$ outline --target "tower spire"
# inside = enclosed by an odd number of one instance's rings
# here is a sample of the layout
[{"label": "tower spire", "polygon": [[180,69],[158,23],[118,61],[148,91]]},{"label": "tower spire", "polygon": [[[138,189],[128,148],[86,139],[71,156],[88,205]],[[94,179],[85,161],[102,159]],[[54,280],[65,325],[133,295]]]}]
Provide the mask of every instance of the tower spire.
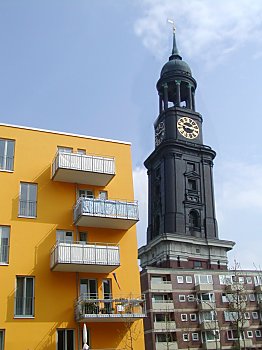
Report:
[{"label": "tower spire", "polygon": [[176,42],[176,36],[175,34],[176,30],[175,25],[173,20],[169,19],[166,21],[171,24],[172,24],[173,32],[173,42],[172,53],[170,57],[169,56],[169,60],[175,59],[179,59],[182,60],[182,58],[179,53]]}]

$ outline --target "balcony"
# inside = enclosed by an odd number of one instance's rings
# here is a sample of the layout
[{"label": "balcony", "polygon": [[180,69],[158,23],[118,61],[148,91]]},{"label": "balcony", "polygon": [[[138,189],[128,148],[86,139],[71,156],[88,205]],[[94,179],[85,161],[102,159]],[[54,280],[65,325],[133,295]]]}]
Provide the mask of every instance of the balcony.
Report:
[{"label": "balcony", "polygon": [[170,281],[165,281],[157,282],[151,281],[151,290],[155,291],[156,290],[161,291],[159,290],[164,291],[172,291],[172,282]]},{"label": "balcony", "polygon": [[217,330],[218,328],[218,321],[216,320],[206,320],[201,322],[201,329],[204,330]]},{"label": "balcony", "polygon": [[213,283],[199,283],[195,285],[195,288],[197,292],[205,292],[212,291],[213,289]]},{"label": "balcony", "polygon": [[177,342],[159,342],[155,344],[156,348],[156,350],[168,350],[166,349],[172,350],[176,350],[178,349],[178,345]]},{"label": "balcony", "polygon": [[198,309],[200,311],[211,311],[216,309],[216,304],[215,302],[207,301],[201,301],[197,303]]},{"label": "balcony", "polygon": [[113,244],[93,243],[83,244],[83,242],[65,243],[61,242],[57,242],[51,250],[50,261],[50,267],[52,271],[73,272],[86,272],[105,273],[109,273],[116,269],[120,265],[119,246]]},{"label": "balcony", "polygon": [[86,184],[97,186],[106,186],[115,175],[115,162],[114,158],[88,155],[73,153],[57,152],[52,165],[52,178],[54,181],[58,181],[71,183]]},{"label": "balcony", "polygon": [[132,202],[112,200],[107,200],[91,198],[85,198],[81,197],[83,198],[79,198],[74,208],[74,224],[79,226],[104,228],[121,229],[126,230],[132,227],[139,220],[138,211],[138,202]]},{"label": "balcony", "polygon": [[111,297],[107,299],[99,299],[91,298],[87,295],[82,295],[75,301],[75,317],[77,322],[133,322],[136,320],[146,317],[145,312],[145,302],[144,298],[140,296],[134,297],[121,297],[115,298]]},{"label": "balcony", "polygon": [[153,311],[164,311],[162,312],[169,311],[174,311],[174,304],[172,300],[154,300],[153,299],[152,304]]},{"label": "balcony", "polygon": [[154,322],[154,330],[157,331],[172,331],[176,329],[176,322],[174,321],[166,321],[161,322]]},{"label": "balcony", "polygon": [[220,342],[218,339],[217,341],[213,340],[211,341],[207,341],[203,343],[203,348],[209,350],[220,349]]}]

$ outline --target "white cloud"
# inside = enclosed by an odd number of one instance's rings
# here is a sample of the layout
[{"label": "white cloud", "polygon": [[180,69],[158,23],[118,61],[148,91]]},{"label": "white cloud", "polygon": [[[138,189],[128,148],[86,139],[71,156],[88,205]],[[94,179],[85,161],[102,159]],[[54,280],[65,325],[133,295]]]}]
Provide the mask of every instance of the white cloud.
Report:
[{"label": "white cloud", "polygon": [[142,0],[139,5],[142,6],[143,15],[135,22],[134,28],[135,32],[142,40],[144,45],[155,55],[161,58],[166,56],[166,52],[171,50],[171,30],[167,24],[167,18],[171,18],[175,20],[178,33],[179,48],[184,55],[190,58],[194,56],[206,62],[214,64],[223,59],[231,53],[242,47],[250,41],[256,42],[261,47],[257,49],[261,52],[262,36],[262,1],[258,0],[222,0],[218,1],[202,0]]}]

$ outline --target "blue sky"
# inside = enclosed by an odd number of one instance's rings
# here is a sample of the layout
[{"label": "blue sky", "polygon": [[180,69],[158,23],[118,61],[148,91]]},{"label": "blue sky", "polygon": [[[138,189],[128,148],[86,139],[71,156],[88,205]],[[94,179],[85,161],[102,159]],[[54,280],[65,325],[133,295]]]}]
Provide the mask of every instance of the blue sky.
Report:
[{"label": "blue sky", "polygon": [[217,151],[214,169],[217,210],[220,237],[236,241],[236,246],[230,255],[231,265],[236,258],[244,268],[259,268],[261,251],[262,181],[262,115],[261,111],[262,89],[262,2],[258,0],[249,1],[239,0],[222,0],[215,2],[207,0],[28,0],[0,0],[0,122],[123,140],[132,142],[133,161],[136,196],[139,200],[141,220],[137,227],[139,245],[144,244],[146,233],[146,193],[147,181],[143,163],[154,147],[153,123],[157,116],[158,100],[155,87],[161,68],[168,58],[171,49],[172,31],[166,20],[171,17],[176,20],[178,46],[184,60],[188,62],[198,83],[196,98],[197,109],[204,118],[204,142]]}]

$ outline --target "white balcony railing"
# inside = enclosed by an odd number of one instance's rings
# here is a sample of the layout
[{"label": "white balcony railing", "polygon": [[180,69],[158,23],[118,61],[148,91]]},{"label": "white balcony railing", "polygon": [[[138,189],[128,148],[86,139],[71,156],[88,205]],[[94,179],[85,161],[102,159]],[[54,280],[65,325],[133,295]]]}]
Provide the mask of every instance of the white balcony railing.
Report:
[{"label": "white balcony railing", "polygon": [[57,242],[51,250],[50,260],[50,264],[51,270],[56,271],[93,272],[99,272],[108,273],[114,270],[120,265],[120,261],[119,246],[116,244],[94,243],[89,243],[83,244],[83,242],[65,243],[61,242]]},{"label": "white balcony railing", "polygon": [[145,317],[145,301],[143,296],[122,296],[116,297],[109,295],[106,299],[92,298],[88,295],[80,295],[80,297],[76,300],[75,305],[75,315],[76,321],[81,322],[91,321],[94,322],[122,322],[128,321],[132,322],[138,319]]},{"label": "white balcony railing", "polygon": [[139,219],[138,210],[138,204],[135,200],[134,202],[113,200],[107,200],[91,198],[86,198],[82,197],[78,199],[78,200],[74,208],[74,223],[79,226],[102,227],[123,229],[127,229],[134,225]]},{"label": "white balcony railing", "polygon": [[152,307],[154,311],[173,311],[174,309],[174,305],[173,300],[152,300]]},{"label": "white balcony railing", "polygon": [[153,290],[157,290],[172,291],[172,282],[170,281],[153,281],[152,279],[151,284],[151,289]]},{"label": "white balcony railing", "polygon": [[90,155],[85,155],[76,153],[72,153],[60,152],[58,151],[53,161],[52,168],[52,178],[57,181],[80,183],[93,185],[104,186],[110,181],[115,174],[115,159],[112,157],[106,157]]}]

